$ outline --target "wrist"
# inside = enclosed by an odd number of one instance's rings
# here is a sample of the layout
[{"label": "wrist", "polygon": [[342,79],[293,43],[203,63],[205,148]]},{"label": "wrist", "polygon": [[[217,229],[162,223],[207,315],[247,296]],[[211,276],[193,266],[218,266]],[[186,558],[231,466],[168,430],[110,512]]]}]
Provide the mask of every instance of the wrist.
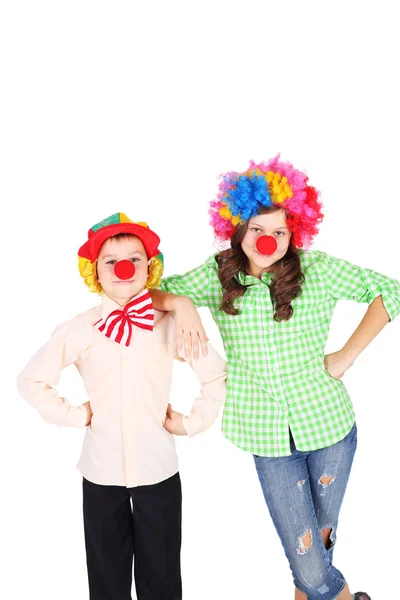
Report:
[{"label": "wrist", "polygon": [[345,365],[346,369],[353,365],[354,362],[358,356],[358,353],[351,349],[346,347],[346,345],[340,350],[341,357]]},{"label": "wrist", "polygon": [[185,296],[174,295],[173,300],[173,310],[176,312],[182,310],[186,310],[186,309],[194,306],[194,305],[191,299]]},{"label": "wrist", "polygon": [[181,427],[182,435],[188,435],[188,431],[186,427],[187,417],[183,414],[182,413],[180,423]]}]

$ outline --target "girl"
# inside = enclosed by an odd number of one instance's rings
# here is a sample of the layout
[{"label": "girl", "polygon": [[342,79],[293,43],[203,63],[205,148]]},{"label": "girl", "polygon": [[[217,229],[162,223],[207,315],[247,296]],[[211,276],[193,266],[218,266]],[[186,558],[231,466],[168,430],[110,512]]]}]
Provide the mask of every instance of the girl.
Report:
[{"label": "girl", "polygon": [[[221,179],[218,198],[210,204],[211,223],[217,240],[225,244],[226,248],[186,275],[169,277],[162,282],[161,290],[188,297],[198,306],[208,306],[220,330],[228,362],[227,398],[223,418],[223,434],[240,448],[252,453],[265,500],[292,570],[296,600],[369,599],[363,591],[351,596],[345,577],[332,563],[339,514],[356,448],[357,432],[352,404],[341,377],[382,328],[400,313],[400,284],[396,281],[318,251],[306,251],[317,232],[322,216],[319,192],[308,184],[308,177],[286,162],[280,162],[279,155],[267,163],[253,164],[243,173],[226,173]],[[358,328],[340,351],[324,356],[324,350],[335,305],[342,298],[368,303],[369,307]],[[187,301],[155,290],[152,294],[155,307],[177,311],[178,330],[184,329],[185,341],[198,330],[203,344],[206,338]]]}]

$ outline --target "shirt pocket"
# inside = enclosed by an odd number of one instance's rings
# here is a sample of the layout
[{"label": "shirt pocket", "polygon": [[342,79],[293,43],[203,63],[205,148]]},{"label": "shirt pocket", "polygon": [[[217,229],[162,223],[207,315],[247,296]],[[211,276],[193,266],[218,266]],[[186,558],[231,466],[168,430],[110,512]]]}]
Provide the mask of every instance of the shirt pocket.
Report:
[{"label": "shirt pocket", "polygon": [[222,334],[231,338],[234,330],[238,331],[237,327],[241,332],[252,326],[253,320],[257,317],[258,307],[255,297],[247,293],[245,295],[237,298],[232,303],[234,308],[238,311],[238,315],[231,315],[220,309],[213,314],[214,319],[219,327]]},{"label": "shirt pocket", "polygon": [[256,299],[252,294],[247,292],[242,296],[237,298],[233,301],[233,305],[239,312],[240,315],[242,311],[248,311],[255,310],[257,304]]}]

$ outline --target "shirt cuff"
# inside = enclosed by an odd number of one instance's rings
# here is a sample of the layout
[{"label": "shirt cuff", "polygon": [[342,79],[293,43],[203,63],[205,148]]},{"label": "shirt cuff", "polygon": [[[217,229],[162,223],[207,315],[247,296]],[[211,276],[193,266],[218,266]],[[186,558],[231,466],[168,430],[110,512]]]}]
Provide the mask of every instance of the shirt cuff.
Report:
[{"label": "shirt cuff", "polygon": [[392,299],[392,298],[384,293],[382,293],[382,298],[384,306],[389,317],[389,320],[392,321],[400,314],[400,302]]},{"label": "shirt cuff", "polygon": [[83,428],[86,426],[86,422],[88,417],[88,412],[85,406],[82,405],[77,407],[75,406],[70,406],[68,413],[68,421],[67,425],[72,427]]},{"label": "shirt cuff", "polygon": [[197,413],[193,412],[188,416],[182,416],[182,422],[183,426],[189,438],[194,437],[198,433],[202,432],[204,430],[203,419]]}]

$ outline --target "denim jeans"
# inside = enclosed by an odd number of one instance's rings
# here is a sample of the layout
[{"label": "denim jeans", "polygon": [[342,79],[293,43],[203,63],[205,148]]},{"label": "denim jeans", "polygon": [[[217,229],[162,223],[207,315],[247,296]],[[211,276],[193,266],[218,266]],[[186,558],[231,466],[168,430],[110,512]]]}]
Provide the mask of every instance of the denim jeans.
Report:
[{"label": "denim jeans", "polygon": [[[290,565],[295,585],[311,600],[334,600],[342,590],[345,584],[345,580],[342,574],[332,563],[333,548],[335,544],[339,513],[347,484],[357,443],[357,429],[355,424],[345,438],[333,445],[316,451],[304,452],[298,451],[291,438],[291,456],[275,458],[254,456],[256,468],[267,505]],[[323,528],[331,530],[329,549],[325,548],[320,532]]]}]

